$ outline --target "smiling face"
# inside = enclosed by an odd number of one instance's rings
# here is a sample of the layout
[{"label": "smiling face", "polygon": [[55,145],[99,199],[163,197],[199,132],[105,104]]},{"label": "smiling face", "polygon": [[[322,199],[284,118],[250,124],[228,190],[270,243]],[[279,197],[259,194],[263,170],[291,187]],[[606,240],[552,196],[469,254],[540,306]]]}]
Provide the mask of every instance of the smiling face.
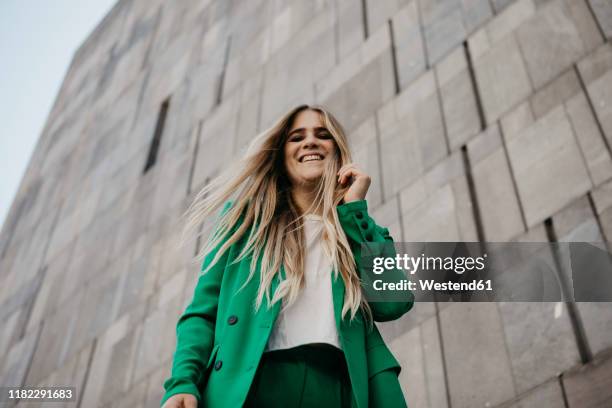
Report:
[{"label": "smiling face", "polygon": [[284,147],[284,164],[289,179],[292,185],[312,185],[322,177],[327,161],[334,159],[335,142],[333,136],[325,127],[319,112],[311,110],[304,110],[297,114],[289,131]]}]

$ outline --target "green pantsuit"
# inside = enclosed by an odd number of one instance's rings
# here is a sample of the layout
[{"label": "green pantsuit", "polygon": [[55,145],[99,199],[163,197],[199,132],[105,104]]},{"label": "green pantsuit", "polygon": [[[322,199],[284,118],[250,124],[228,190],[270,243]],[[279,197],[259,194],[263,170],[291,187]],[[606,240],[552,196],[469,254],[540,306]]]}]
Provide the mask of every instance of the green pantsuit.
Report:
[{"label": "green pantsuit", "polygon": [[[256,297],[260,280],[261,258],[253,272],[251,268],[251,258],[246,257],[234,263],[245,246],[248,232],[243,237],[232,245],[207,272],[199,277],[192,300],[179,319],[176,329],[177,342],[173,360],[171,376],[164,381],[165,393],[159,405],[175,394],[186,393],[195,395],[200,405],[209,408],[233,408],[243,406],[253,386],[256,398],[264,398],[269,389],[260,384],[279,381],[279,374],[269,368],[270,363],[264,350],[275,322],[279,314],[281,302],[269,304],[265,297],[261,309],[253,310],[253,301]],[[384,342],[376,326],[370,329],[359,312],[352,321],[341,313],[345,298],[344,281],[332,273],[331,280],[336,326],[350,381],[351,399],[357,408],[406,406],[397,377],[401,367]],[[337,216],[353,253],[358,272],[361,266],[361,247],[362,243],[393,243],[388,229],[377,225],[369,215],[366,200],[358,200],[337,206]],[[408,291],[409,297],[401,301],[368,302],[375,320],[381,322],[398,319],[412,308],[415,297]],[[334,389],[333,382],[308,364],[297,377],[307,380],[303,389],[294,392],[302,398],[310,398],[310,380],[314,380]],[[270,284],[270,297],[274,294],[284,274],[283,266]],[[406,278],[402,270],[389,270],[384,273],[394,281]],[[202,270],[209,266],[223,242],[204,259]],[[243,211],[228,202],[223,211]],[[283,374],[281,380],[293,383],[290,378]],[[244,286],[246,279],[252,272],[254,277]],[[329,391],[343,396],[345,390],[341,391]],[[234,230],[244,221],[241,217]],[[260,386],[256,385],[256,373]]]}]

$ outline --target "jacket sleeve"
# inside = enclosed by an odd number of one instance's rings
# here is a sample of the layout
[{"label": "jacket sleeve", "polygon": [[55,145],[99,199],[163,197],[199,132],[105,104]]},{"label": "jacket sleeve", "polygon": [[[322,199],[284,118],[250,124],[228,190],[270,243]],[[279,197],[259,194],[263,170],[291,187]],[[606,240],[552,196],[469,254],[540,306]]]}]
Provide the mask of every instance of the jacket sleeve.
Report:
[{"label": "jacket sleeve", "polygon": [[[373,250],[385,251],[380,256],[395,257],[396,253],[393,244],[393,239],[390,235],[388,229],[377,225],[369,214],[366,200],[359,200],[339,205],[337,211],[340,222],[352,248],[358,272],[362,271],[361,243],[388,243],[389,245],[372,246]],[[397,319],[410,310],[414,303],[414,294],[406,289],[403,301],[387,301],[369,302],[375,321],[383,322]],[[385,271],[385,282],[398,282],[406,278],[404,271],[397,269]]]},{"label": "jacket sleeve", "polygon": [[[168,398],[176,394],[185,393],[194,395],[200,403],[201,397],[198,388],[213,346],[219,293],[224,270],[230,253],[229,249],[207,273],[201,274],[195,288],[192,300],[180,317],[176,326],[177,341],[173,359],[171,375],[163,384],[165,392],[160,404],[162,407]],[[208,254],[203,261],[201,271],[208,267],[223,243],[223,241]],[[232,203],[227,202],[224,207],[222,213],[226,211]]]}]

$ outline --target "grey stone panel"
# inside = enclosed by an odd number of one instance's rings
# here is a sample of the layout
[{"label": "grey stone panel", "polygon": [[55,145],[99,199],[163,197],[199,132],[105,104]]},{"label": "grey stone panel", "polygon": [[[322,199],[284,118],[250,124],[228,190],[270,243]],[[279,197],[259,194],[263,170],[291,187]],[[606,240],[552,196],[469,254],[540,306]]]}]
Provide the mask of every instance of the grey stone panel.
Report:
[{"label": "grey stone panel", "polygon": [[471,137],[479,133],[480,129],[480,120],[474,88],[470,75],[464,48],[459,46],[453,51],[436,66],[435,70],[441,98],[447,137],[451,151],[456,149],[462,145]]},{"label": "grey stone panel", "polygon": [[562,107],[558,107],[515,136],[504,134],[510,160],[528,227],[532,226],[554,213],[582,194],[586,193],[592,186],[588,173],[568,119]]},{"label": "grey stone panel", "polygon": [[198,145],[198,149],[193,176],[192,185],[192,190],[197,190],[200,185],[208,178],[218,173],[221,169],[232,157],[234,151],[235,137],[239,105],[235,96],[217,107],[204,121],[201,128]]},{"label": "grey stone panel", "polygon": [[[265,1],[258,7],[246,7],[237,18],[233,15],[232,26],[231,54],[223,89],[223,97],[233,92],[237,86],[262,69],[270,61],[276,60],[285,63],[291,59],[287,57],[287,53],[299,53],[304,46],[308,44],[324,30],[331,29],[335,23],[335,9],[332,1],[310,2],[295,1],[278,3],[280,10],[275,10],[274,14],[266,11],[269,6],[275,3]],[[319,48],[321,52],[331,51],[332,57],[335,61],[335,49]],[[309,64],[304,61],[314,60],[309,55],[300,60],[304,67]],[[323,41],[328,45],[336,43],[335,39]],[[263,24],[260,31],[256,31],[255,26]],[[249,6],[257,5],[253,1]],[[257,13],[263,13],[259,19]]]},{"label": "grey stone panel", "polygon": [[[568,2],[564,0],[558,0],[550,3],[538,10],[537,14],[517,30],[517,37],[531,78],[535,88],[539,88],[556,76],[600,43],[602,39],[598,39],[591,33],[582,33],[580,23],[576,19],[590,18],[588,8],[584,2]],[[584,22],[590,31],[595,27],[594,22]]]},{"label": "grey stone panel", "polygon": [[580,358],[566,307],[562,302],[551,303],[500,302],[499,308],[502,319],[514,380],[518,393],[524,392],[535,386],[580,363]]},{"label": "grey stone panel", "polygon": [[402,231],[400,219],[400,211],[399,200],[395,197],[376,207],[371,210],[372,216],[378,225],[385,227],[388,229],[395,242],[403,242]]},{"label": "grey stone panel", "polygon": [[427,69],[427,63],[421,30],[418,7],[417,1],[411,1],[404,7],[397,12],[392,18],[392,22],[397,70],[400,89],[404,89]]},{"label": "grey stone panel", "polygon": [[496,303],[458,303],[449,306],[440,311],[441,328],[451,403],[453,407],[493,406],[514,397],[516,393],[513,382],[511,364],[506,347],[503,335],[502,320]]},{"label": "grey stone panel", "polygon": [[400,198],[402,207],[403,235],[406,242],[449,241],[477,241],[477,237],[469,191],[460,155],[455,153],[415,182],[401,191]]},{"label": "grey stone panel", "polygon": [[[260,119],[262,124],[267,124],[275,121],[292,106],[313,100],[304,96],[313,93],[315,82],[334,67],[336,55],[333,22],[328,15],[322,13],[296,34],[296,42],[290,42],[281,48],[274,57],[265,65]],[[320,44],[328,44],[323,49]]]},{"label": "grey stone panel", "polygon": [[612,239],[612,211],[610,211],[612,206],[612,182],[607,182],[594,189],[591,193],[595,210],[601,226],[603,236],[608,244],[608,248],[610,248],[610,243]]},{"label": "grey stone panel", "polygon": [[409,4],[411,0],[366,0],[366,7],[368,30],[371,33],[379,29],[387,23],[387,21],[397,13],[399,9]]},{"label": "grey stone panel", "polygon": [[[82,406],[96,406],[101,403],[103,399],[111,397],[103,394],[111,391],[118,395],[117,390],[129,389],[130,379],[133,367],[133,358],[142,328],[142,322],[145,317],[145,304],[141,303],[136,309],[117,320],[102,334],[98,337],[96,347],[89,366],[87,382],[81,390],[82,398]],[[104,378],[115,375],[117,385],[111,390],[111,384]],[[111,361],[114,357],[115,361],[115,372],[111,372]],[[131,354],[129,349],[130,344],[134,344]],[[123,365],[120,365],[123,358]]]},{"label": "grey stone panel", "polygon": [[[40,337],[30,361],[30,365],[25,383],[28,384],[37,384],[61,365],[65,360],[68,349],[65,347],[70,344],[72,335],[79,316],[75,311],[81,302],[84,292],[77,292],[77,294],[69,299],[52,314],[48,315],[42,326]],[[58,337],[57,333],[64,333]]]},{"label": "grey stone panel", "polygon": [[382,201],[383,194],[379,160],[380,156],[377,133],[374,127],[374,118],[372,117],[354,131],[351,137],[350,141],[354,141],[358,140],[358,142],[350,144],[353,161],[362,170],[371,177],[371,183],[367,195],[368,205],[375,209]]},{"label": "grey stone panel", "polygon": [[336,0],[335,8],[337,15],[337,52],[338,59],[341,60],[363,43],[365,39],[365,34],[363,12],[363,2],[360,0]]},{"label": "grey stone panel", "polygon": [[[149,313],[143,324],[142,335],[138,346],[135,352],[135,357],[134,369],[131,380],[134,383],[138,383],[160,365],[160,356],[171,355],[175,346],[175,334],[176,322],[180,313],[181,300],[179,295],[180,291],[173,290],[175,295],[173,299],[168,301],[159,309]],[[161,288],[163,295],[167,286],[174,285],[175,278]],[[182,285],[180,285],[179,290],[182,289]],[[178,284],[183,284],[179,280]]]},{"label": "grey stone panel", "polygon": [[[594,243],[599,242],[603,245],[603,236],[598,222],[587,197],[583,197],[565,208],[553,217],[553,222],[560,242],[589,242]],[[579,312],[589,346],[594,355],[612,346],[612,342],[609,335],[612,331],[612,311],[608,302],[577,302],[576,306]],[[573,271],[574,274],[581,271]],[[607,270],[611,269],[609,265]]]},{"label": "grey stone panel", "polygon": [[4,386],[19,386],[32,384],[26,378],[29,368],[29,364],[37,347],[37,341],[40,335],[42,326],[38,326],[33,330],[27,333],[19,342],[14,344],[5,355],[3,355],[0,361],[0,383]]},{"label": "grey stone panel", "polygon": [[236,142],[234,148],[234,153],[238,153],[240,157],[247,147],[258,134],[262,131],[260,123],[260,119],[259,115],[261,106],[261,98],[263,87],[263,80],[264,76],[263,71],[255,75],[250,80],[243,83],[239,90],[240,100],[240,110],[238,116],[238,120],[236,138]]},{"label": "grey stone panel", "polygon": [[409,406],[415,406],[431,408],[436,407],[447,407],[446,392],[447,392],[444,377],[443,358],[439,340],[440,334],[435,316],[426,320],[420,325],[404,332],[402,335],[388,342],[390,348],[401,364],[402,368],[399,378],[406,401]]},{"label": "grey stone panel", "polygon": [[608,145],[612,145],[612,109],[610,108],[612,99],[612,46],[607,42],[583,60],[579,62],[578,67],[582,78],[587,88],[588,95],[596,115],[608,142]]},{"label": "grey stone panel", "polygon": [[602,358],[592,363],[574,370],[563,377],[563,383],[568,404],[570,408],[579,407],[589,408],[604,407],[612,400],[612,359],[604,355]]},{"label": "grey stone panel", "polygon": [[[93,341],[74,354],[60,367],[44,379],[39,382],[36,386],[42,387],[47,386],[56,386],[59,384],[75,386],[77,387],[77,399],[80,387],[84,379],[88,366],[88,361],[94,347]],[[45,406],[42,402],[40,406]]]},{"label": "grey stone panel", "polygon": [[485,238],[488,241],[496,242],[505,241],[523,232],[525,228],[522,218],[520,204],[515,192],[512,176],[498,126],[493,126],[472,140],[468,145],[468,150],[472,172]]},{"label": "grey stone panel", "polygon": [[[513,36],[508,36],[495,45],[483,52],[478,56],[473,56],[475,75],[483,106],[486,123],[490,124],[530,94],[532,89],[523,59],[517,42]],[[477,53],[473,49],[481,47],[474,44],[481,40],[477,37],[485,35],[483,31],[470,38],[470,53]]]},{"label": "grey stone panel", "polygon": [[612,177],[612,161],[609,150],[604,142],[604,138],[600,131],[593,113],[584,94],[580,93],[569,100],[566,104],[567,112],[586,162],[593,185],[598,185]]},{"label": "grey stone panel", "polygon": [[368,117],[374,113],[382,104],[390,99],[394,93],[394,86],[392,76],[393,69],[390,51],[387,51],[366,66],[330,96],[322,101],[323,105],[329,107],[348,132],[354,129]]},{"label": "grey stone panel", "polygon": [[454,48],[463,42],[468,35],[477,27],[488,19],[492,14],[491,6],[489,1],[479,0],[469,2],[452,0],[418,0],[422,19],[423,30],[427,52],[428,64],[433,65]]},{"label": "grey stone panel", "polygon": [[381,151],[384,158],[383,164],[384,196],[389,197],[414,181],[417,177],[437,163],[447,154],[447,150],[444,133],[444,125],[433,71],[429,71],[377,111],[378,122],[381,136]]},{"label": "grey stone panel", "polygon": [[504,404],[503,408],[552,408],[561,407],[565,405],[563,394],[559,380],[555,376],[555,378],[530,390],[525,394],[518,398],[516,403],[508,405]]},{"label": "grey stone panel", "polygon": [[500,12],[506,7],[511,4],[517,0],[492,0],[492,5],[493,9],[496,14]]},{"label": "grey stone panel", "polygon": [[608,40],[612,38],[612,4],[606,0],[588,0],[594,13],[598,23],[605,35]]},{"label": "grey stone panel", "polygon": [[535,118],[539,118],[543,116],[551,110],[575,95],[581,92],[581,85],[575,69],[570,68],[540,89],[530,97],[529,101]]}]

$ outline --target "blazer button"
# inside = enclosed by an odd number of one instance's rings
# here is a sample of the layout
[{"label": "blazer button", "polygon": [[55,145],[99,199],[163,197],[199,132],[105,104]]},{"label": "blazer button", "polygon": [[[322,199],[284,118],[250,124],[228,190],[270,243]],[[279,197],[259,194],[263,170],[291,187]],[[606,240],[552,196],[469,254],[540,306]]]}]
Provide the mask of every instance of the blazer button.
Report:
[{"label": "blazer button", "polygon": [[228,318],[228,323],[229,325],[233,325],[237,323],[238,319],[238,317],[234,315],[233,315]]},{"label": "blazer button", "polygon": [[372,235],[368,233],[366,236],[366,240],[368,241],[372,241],[373,239]]},{"label": "blazer button", "polygon": [[220,360],[215,362],[214,369],[218,371],[219,370],[221,369],[222,365],[222,361]]},{"label": "blazer button", "polygon": [[363,229],[367,229],[368,227],[368,223],[365,221],[364,220],[361,224],[361,226]]},{"label": "blazer button", "polygon": [[358,219],[362,219],[363,218],[363,214],[362,212],[358,212],[357,211],[356,216]]}]

